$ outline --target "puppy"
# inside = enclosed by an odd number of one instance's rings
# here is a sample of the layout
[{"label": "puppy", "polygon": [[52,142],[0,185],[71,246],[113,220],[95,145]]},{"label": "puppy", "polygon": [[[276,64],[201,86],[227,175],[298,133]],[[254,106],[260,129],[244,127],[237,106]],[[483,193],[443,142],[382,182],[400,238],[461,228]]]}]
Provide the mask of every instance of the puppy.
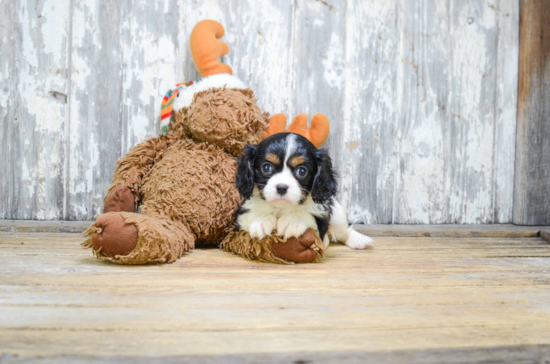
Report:
[{"label": "puppy", "polygon": [[286,239],[301,236],[309,227],[317,231],[326,248],[331,241],[344,243],[352,249],[364,249],[372,245],[372,239],[355,231],[352,227],[348,225],[344,209],[334,198],[337,191],[337,183],[331,159],[326,150],[317,149],[311,142],[301,135],[290,133],[278,133],[267,138],[256,146],[245,146],[244,155],[238,160],[237,187],[240,193],[245,199],[237,212],[236,229],[248,231],[251,237],[260,239],[275,232]]}]

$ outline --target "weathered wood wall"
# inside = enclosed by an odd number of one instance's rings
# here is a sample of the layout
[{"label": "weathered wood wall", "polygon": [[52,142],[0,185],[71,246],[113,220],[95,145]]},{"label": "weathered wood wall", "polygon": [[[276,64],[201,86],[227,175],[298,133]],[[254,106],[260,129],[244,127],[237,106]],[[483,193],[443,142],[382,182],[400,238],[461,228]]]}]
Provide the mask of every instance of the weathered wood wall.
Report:
[{"label": "weathered wood wall", "polygon": [[102,209],[102,200],[118,158],[136,143],[158,132],[160,101],[165,91],[176,83],[198,78],[188,50],[188,37],[196,22],[207,17],[223,23],[231,53],[223,59],[258,95],[260,105],[267,111],[288,114],[325,112],[330,118],[332,130],[328,144],[340,174],[340,199],[356,223],[504,223],[512,220],[517,92],[519,0],[396,0],[298,1],[86,0],[0,0],[0,189],[0,219],[90,219]]},{"label": "weathered wood wall", "polygon": [[550,21],[550,0],[521,0],[520,40],[520,56],[517,135],[516,165],[513,222],[518,224],[541,225],[550,225]]}]

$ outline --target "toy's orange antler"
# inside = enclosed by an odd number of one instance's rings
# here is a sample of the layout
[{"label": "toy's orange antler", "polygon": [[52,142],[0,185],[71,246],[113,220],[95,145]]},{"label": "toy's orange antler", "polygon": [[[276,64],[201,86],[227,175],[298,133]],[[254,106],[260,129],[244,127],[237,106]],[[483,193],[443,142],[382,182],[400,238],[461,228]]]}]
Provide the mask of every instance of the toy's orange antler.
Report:
[{"label": "toy's orange antler", "polygon": [[[325,142],[328,137],[330,129],[330,124],[327,117],[324,114],[318,113],[312,117],[309,129],[307,126],[308,119],[306,114],[301,114],[295,117],[293,121],[288,127],[287,132],[295,133],[303,136],[313,143],[318,148]],[[286,120],[286,116],[282,114],[275,114],[269,120],[269,125],[264,137],[264,139],[273,134],[285,131]]]},{"label": "toy's orange antler", "polygon": [[191,54],[196,67],[203,77],[223,73],[227,73],[232,74],[232,70],[228,65],[221,63],[218,59],[229,52],[229,46],[224,42],[217,39],[224,35],[224,28],[219,22],[211,20],[204,20],[196,24],[191,34],[190,41]]},{"label": "toy's orange antler", "polygon": [[264,139],[274,134],[284,132],[286,127],[287,119],[285,115],[281,113],[273,115],[269,118],[268,123],[268,127],[265,132],[264,137]]}]

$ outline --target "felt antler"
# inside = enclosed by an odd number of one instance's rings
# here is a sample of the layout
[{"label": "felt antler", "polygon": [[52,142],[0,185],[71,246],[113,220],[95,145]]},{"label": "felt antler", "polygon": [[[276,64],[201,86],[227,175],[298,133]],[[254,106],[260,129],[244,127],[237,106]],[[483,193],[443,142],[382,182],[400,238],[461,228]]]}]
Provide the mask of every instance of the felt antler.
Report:
[{"label": "felt antler", "polygon": [[232,74],[232,69],[228,65],[221,63],[218,59],[229,52],[229,46],[224,42],[217,39],[224,35],[224,28],[219,22],[211,20],[204,20],[196,24],[191,34],[190,41],[191,54],[197,69],[201,73],[202,77],[223,73]]},{"label": "felt antler", "polygon": [[286,127],[287,119],[285,115],[281,113],[273,115],[269,118],[268,123],[268,127],[265,132],[264,137],[264,139],[274,134],[284,132]]},{"label": "felt antler", "polygon": [[330,125],[327,117],[324,114],[318,113],[312,117],[310,127],[307,127],[307,114],[300,114],[296,116],[291,124],[288,128],[288,132],[290,132],[302,135],[310,141],[318,148],[325,142],[329,135]]},{"label": "felt antler", "polygon": [[[294,118],[293,122],[288,126],[287,132],[295,133],[303,136],[313,143],[318,148],[325,142],[328,137],[330,129],[330,124],[327,117],[324,114],[318,113],[311,118],[310,128],[307,127],[308,119],[306,114],[300,114]],[[269,118],[269,124],[264,136],[264,139],[271,135],[281,132],[285,132],[285,128],[287,120],[285,114],[276,114]]]}]

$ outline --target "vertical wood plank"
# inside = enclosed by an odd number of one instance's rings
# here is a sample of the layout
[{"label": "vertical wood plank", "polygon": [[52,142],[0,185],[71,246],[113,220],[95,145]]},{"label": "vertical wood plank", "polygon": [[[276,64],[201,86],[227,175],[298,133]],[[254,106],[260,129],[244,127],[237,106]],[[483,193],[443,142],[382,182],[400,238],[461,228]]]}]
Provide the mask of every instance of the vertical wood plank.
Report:
[{"label": "vertical wood plank", "polygon": [[0,6],[1,23],[0,28],[0,117],[2,133],[0,140],[0,169],[2,173],[0,193],[0,217],[10,219],[61,219],[63,215],[64,126],[67,121],[67,92],[68,44],[70,1],[36,0],[1,1]]},{"label": "vertical wood plank", "polygon": [[[367,3],[357,0],[348,0],[347,5],[345,27],[346,31],[345,44],[345,83],[342,122],[332,135],[334,148],[340,151],[336,156],[335,164],[340,171],[340,200],[347,209],[350,221],[358,223],[392,223],[395,164],[394,145],[395,147],[396,89],[396,63],[398,39],[396,2],[384,0],[374,1]],[[334,119],[330,122],[337,123]]]},{"label": "vertical wood plank", "polygon": [[[293,46],[294,50],[293,61],[295,84],[292,113],[288,115],[290,123],[295,116],[302,113],[307,114],[309,119],[316,113],[324,113],[330,121],[331,131],[324,147],[328,148],[338,170],[343,159],[342,150],[339,145],[342,141],[344,125],[344,99],[346,80],[345,74],[346,20],[346,3],[334,1],[297,1],[293,24]],[[349,203],[345,198],[343,204]],[[343,199],[338,196],[339,201]]]},{"label": "vertical wood plank", "polygon": [[446,184],[445,192],[448,197],[448,223],[490,223],[494,221],[494,186],[493,175],[495,126],[496,122],[495,107],[495,87],[498,25],[497,24],[496,7],[487,0],[466,1],[451,1],[450,24],[450,44],[448,81],[450,88],[448,101],[449,113],[449,129],[446,142],[447,146],[445,158],[446,168]]},{"label": "vertical wood plank", "polygon": [[295,86],[292,115],[288,115],[291,123],[293,116],[304,113],[310,118],[316,113],[324,113],[331,123],[331,132],[327,144],[333,156],[337,152],[332,141],[343,126],[343,106],[345,79],[345,26],[346,4],[333,1],[302,1],[296,3],[293,25],[293,40],[294,46],[293,62],[296,88]]},{"label": "vertical wood plank", "polygon": [[177,68],[181,67],[178,61],[179,5],[177,0],[166,0],[158,2],[144,2],[129,0],[117,2],[107,1],[75,0],[73,27],[71,110],[71,150],[69,170],[69,185],[67,193],[68,211],[66,218],[71,220],[90,219],[102,209],[102,201],[111,180],[118,158],[126,153],[128,149],[148,137],[158,134],[159,127],[160,103],[163,94],[176,83]]},{"label": "vertical wood plank", "polygon": [[15,4],[9,4],[4,2],[0,4],[0,17],[6,21],[0,22],[0,82],[2,86],[0,90],[0,169],[5,172],[1,175],[0,182],[0,217],[5,219],[13,217],[13,195],[12,186],[16,177],[12,169],[11,158],[13,158],[11,150],[16,147],[11,139],[15,116],[15,105],[14,101],[15,87],[15,77],[9,77],[15,73],[15,36],[14,31],[17,26],[17,22],[15,19]]},{"label": "vertical wood plank", "polygon": [[494,204],[494,223],[512,223],[513,203],[516,133],[516,123],[518,88],[519,22],[519,0],[499,0],[497,13],[499,33],[498,38],[495,88],[496,93],[495,108],[496,115],[495,138],[494,187],[495,191]]},{"label": "vertical wood plank", "polygon": [[538,0],[528,1],[522,0],[520,7],[521,12],[520,19],[519,88],[517,123],[516,164],[513,222],[517,224],[538,225],[550,225],[550,68],[550,0]]},{"label": "vertical wood plank", "polygon": [[449,83],[447,79],[449,56],[449,4],[440,0],[418,2],[404,0],[399,3],[399,26],[400,34],[397,70],[398,97],[395,104],[397,109],[396,150],[399,161],[396,180],[394,223],[445,223],[447,219],[447,196],[445,192],[445,167],[446,140],[448,133],[448,107]]},{"label": "vertical wood plank", "polygon": [[68,186],[67,195],[67,212],[65,218],[69,220],[89,220],[100,210],[103,197],[109,184],[117,160],[121,154],[122,124],[122,66],[121,25],[123,21],[123,9],[125,2],[113,2],[106,0],[74,0],[71,65],[70,145]]}]

